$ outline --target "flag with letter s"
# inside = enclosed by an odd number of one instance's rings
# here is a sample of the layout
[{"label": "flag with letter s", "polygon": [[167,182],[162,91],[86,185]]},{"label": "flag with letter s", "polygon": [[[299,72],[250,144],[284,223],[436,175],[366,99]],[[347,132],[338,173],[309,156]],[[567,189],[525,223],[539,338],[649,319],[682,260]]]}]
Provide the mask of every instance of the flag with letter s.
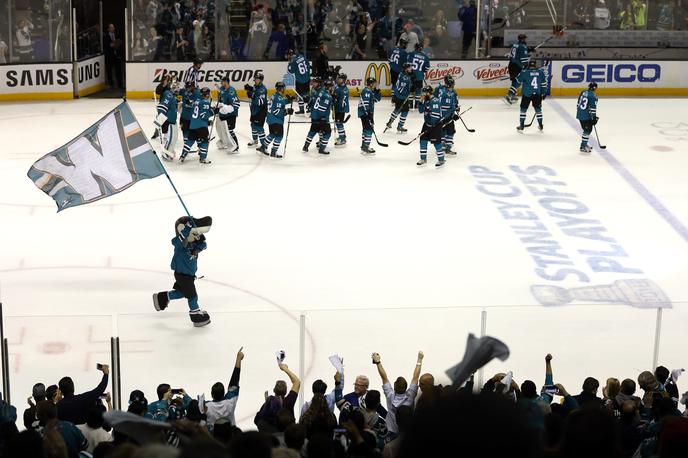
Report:
[{"label": "flag with letter s", "polygon": [[75,138],[63,146],[43,156],[31,166],[27,174],[37,187],[54,199],[59,211],[75,206],[91,203],[123,191],[140,180],[154,178],[166,172],[127,103],[123,102],[110,112]]}]

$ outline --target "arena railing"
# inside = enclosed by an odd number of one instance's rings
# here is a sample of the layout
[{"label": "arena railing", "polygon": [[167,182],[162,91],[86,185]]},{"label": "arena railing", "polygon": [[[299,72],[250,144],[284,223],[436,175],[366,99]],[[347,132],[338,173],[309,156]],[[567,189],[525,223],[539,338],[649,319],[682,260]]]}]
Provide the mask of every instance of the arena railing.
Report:
[{"label": "arena railing", "polygon": [[218,380],[226,385],[234,366],[236,352],[241,348],[246,355],[242,365],[240,401],[235,415],[240,427],[252,428],[252,419],[263,400],[263,392],[271,390],[275,380],[286,378],[276,365],[275,351],[285,350],[287,363],[303,382],[298,406],[311,397],[310,384],[319,377],[332,387],[334,370],[327,358],[336,353],[345,359],[345,392],[351,392],[356,374],[366,374],[375,388],[379,389],[379,378],[370,360],[371,352],[379,352],[390,376],[411,376],[419,349],[424,352],[423,371],[433,373],[440,384],[449,382],[444,371],[462,359],[468,334],[493,336],[505,342],[511,351],[507,361],[493,361],[475,375],[477,388],[496,372],[513,371],[515,380],[531,379],[540,386],[544,379],[544,355],[553,354],[554,378],[572,393],[577,393],[584,378],[591,375],[602,381],[609,377],[637,379],[639,373],[662,364],[672,369],[685,366],[684,334],[688,315],[688,302],[672,302],[667,308],[643,308],[628,290],[613,303],[576,301],[560,305],[476,304],[472,306],[426,306],[352,307],[342,304],[318,308],[287,307],[263,298],[253,298],[242,305],[211,305],[228,301],[226,297],[207,296],[212,323],[203,329],[192,327],[182,307],[160,313],[45,315],[4,316],[3,387],[11,376],[11,389],[2,393],[21,411],[34,383],[41,382],[49,386],[68,374],[74,379],[78,393],[96,387],[102,375],[96,368],[97,363],[111,364],[110,387],[115,406],[126,409],[129,392],[141,388],[151,402],[156,400],[155,389],[159,383],[169,383],[175,388],[184,388],[192,397],[204,393],[208,399],[211,385]]}]

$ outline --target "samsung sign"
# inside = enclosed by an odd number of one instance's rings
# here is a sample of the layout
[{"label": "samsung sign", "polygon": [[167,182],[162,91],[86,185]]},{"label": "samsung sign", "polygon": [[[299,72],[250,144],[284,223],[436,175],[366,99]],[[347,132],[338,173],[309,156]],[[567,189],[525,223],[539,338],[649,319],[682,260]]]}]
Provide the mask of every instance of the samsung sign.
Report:
[{"label": "samsung sign", "polygon": [[562,81],[566,83],[600,82],[609,83],[613,82],[620,83],[631,83],[635,82],[646,83],[650,83],[658,81],[661,76],[661,68],[659,64],[642,64],[638,65],[629,63],[622,63],[618,64],[567,64],[562,67]]}]

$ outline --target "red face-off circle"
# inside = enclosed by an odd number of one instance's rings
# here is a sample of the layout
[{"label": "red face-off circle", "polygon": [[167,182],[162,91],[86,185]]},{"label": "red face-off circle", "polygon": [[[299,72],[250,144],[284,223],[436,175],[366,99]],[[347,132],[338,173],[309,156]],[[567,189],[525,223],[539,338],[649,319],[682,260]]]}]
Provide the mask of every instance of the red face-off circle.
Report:
[{"label": "red face-off circle", "polygon": [[47,342],[43,344],[41,349],[43,353],[48,354],[60,354],[64,353],[70,349],[70,345],[65,342]]}]

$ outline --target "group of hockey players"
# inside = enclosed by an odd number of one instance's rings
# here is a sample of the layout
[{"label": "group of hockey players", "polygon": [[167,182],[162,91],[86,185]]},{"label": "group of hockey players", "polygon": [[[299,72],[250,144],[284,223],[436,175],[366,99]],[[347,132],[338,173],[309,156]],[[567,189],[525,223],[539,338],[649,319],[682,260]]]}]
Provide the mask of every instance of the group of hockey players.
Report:
[{"label": "group of hockey players", "polygon": [[[306,153],[317,135],[317,153],[326,155],[334,123],[336,137],[334,146],[347,144],[345,125],[350,117],[350,95],[347,75],[331,68],[324,77],[318,76],[311,78],[311,65],[304,55],[290,49],[288,71],[294,75],[296,98],[286,94],[287,86],[282,82],[275,83],[275,93],[269,98],[263,74],[255,73],[252,85],[243,86],[249,98],[250,112],[251,141],[248,146],[267,156],[281,158],[280,147],[285,137],[285,118],[300,114],[310,116],[310,127],[302,151]],[[164,75],[156,91],[157,111],[155,136],[160,138],[163,158],[169,161],[175,160],[178,112],[184,144],[179,160],[183,163],[196,145],[200,164],[209,164],[208,149],[214,127],[219,138],[217,146],[234,155],[239,149],[235,128],[241,102],[228,77],[222,79],[216,104],[212,106],[210,88],[198,88],[197,76],[203,61],[197,60],[185,75],[184,86]],[[405,51],[406,43],[402,40],[390,55],[393,110],[385,126],[384,133],[396,126],[397,133],[406,133],[405,124],[410,111],[414,109],[423,115],[423,126],[418,136],[420,147],[419,167],[427,164],[428,145],[433,144],[437,157],[436,167],[444,166],[447,155],[457,155],[453,149],[455,129],[454,122],[460,119],[460,107],[453,77],[447,75],[437,87],[424,84],[424,76],[429,67],[429,60],[419,44],[411,54]],[[156,311],[165,310],[171,300],[186,298],[188,302],[190,318],[195,327],[210,324],[210,315],[199,307],[195,284],[198,254],[206,249],[205,234],[213,224],[210,217],[198,219],[183,216],[175,222],[174,253],[171,265],[175,276],[173,290],[154,293],[153,302]],[[510,105],[514,104],[519,86],[522,93],[517,131],[521,133],[537,119],[539,131],[543,131],[542,102],[550,92],[545,71],[530,57],[525,35],[520,35],[509,53],[509,72],[512,84],[504,100]],[[376,154],[371,145],[373,137],[381,145],[375,133],[375,105],[382,100],[377,79],[369,77],[359,95],[357,114],[362,126],[361,154],[366,155]],[[590,153],[589,137],[597,122],[597,83],[591,82],[586,90],[581,92],[577,101],[577,117],[583,130],[579,152]],[[525,125],[527,110],[532,103],[535,113],[533,121]],[[297,99],[299,110],[295,113],[292,106]],[[268,122],[268,136],[263,127]]]},{"label": "group of hockey players", "polygon": [[[294,75],[294,97],[287,94],[287,86],[282,82],[275,83],[274,93],[270,98],[261,73],[255,73],[252,85],[244,86],[249,99],[251,138],[248,146],[269,157],[283,158],[280,148],[285,138],[285,122],[290,123],[291,114],[310,116],[310,126],[302,150],[308,152],[315,137],[318,154],[329,155],[328,146],[334,129],[334,147],[347,144],[346,123],[350,117],[350,92],[347,75],[332,68],[322,76],[311,77],[311,65],[304,53],[288,50],[288,72]],[[228,78],[222,79],[216,105],[212,105],[210,88],[198,88],[197,75],[203,61],[197,60],[186,75],[183,89],[176,82],[165,76],[155,93],[158,99],[156,124],[163,151],[163,158],[171,161],[176,157],[174,146],[177,140],[177,114],[184,144],[179,160],[183,163],[196,145],[201,164],[209,164],[208,149],[214,128],[218,138],[217,147],[233,154],[240,150],[235,128],[241,101]],[[411,53],[406,51],[406,41],[400,40],[397,47],[392,50],[388,59],[391,77],[393,110],[384,128],[384,134],[396,124],[396,133],[407,133],[405,125],[411,109],[422,113],[424,122],[420,135],[420,165],[426,164],[428,143],[432,143],[437,153],[437,167],[445,165],[445,157],[458,154],[453,150],[455,130],[454,121],[458,120],[460,108],[453,78],[449,75],[435,88],[425,84],[424,76],[431,63],[419,42]],[[526,124],[526,113],[532,104],[540,132],[544,130],[542,104],[550,92],[545,68],[541,68],[529,55],[532,50],[526,43],[527,37],[522,34],[510,49],[508,69],[512,83],[504,100],[510,106],[515,102],[519,86],[522,94],[517,132],[523,133],[532,123]],[[377,139],[375,131],[375,105],[382,100],[378,82],[370,76],[360,92],[357,112],[362,128],[361,151],[362,155],[373,155],[376,151],[371,145],[373,138]],[[588,141],[596,120],[596,82],[579,96],[577,115],[583,130],[580,151],[588,154],[591,150]],[[294,101],[298,103],[298,112],[293,109]]]}]

